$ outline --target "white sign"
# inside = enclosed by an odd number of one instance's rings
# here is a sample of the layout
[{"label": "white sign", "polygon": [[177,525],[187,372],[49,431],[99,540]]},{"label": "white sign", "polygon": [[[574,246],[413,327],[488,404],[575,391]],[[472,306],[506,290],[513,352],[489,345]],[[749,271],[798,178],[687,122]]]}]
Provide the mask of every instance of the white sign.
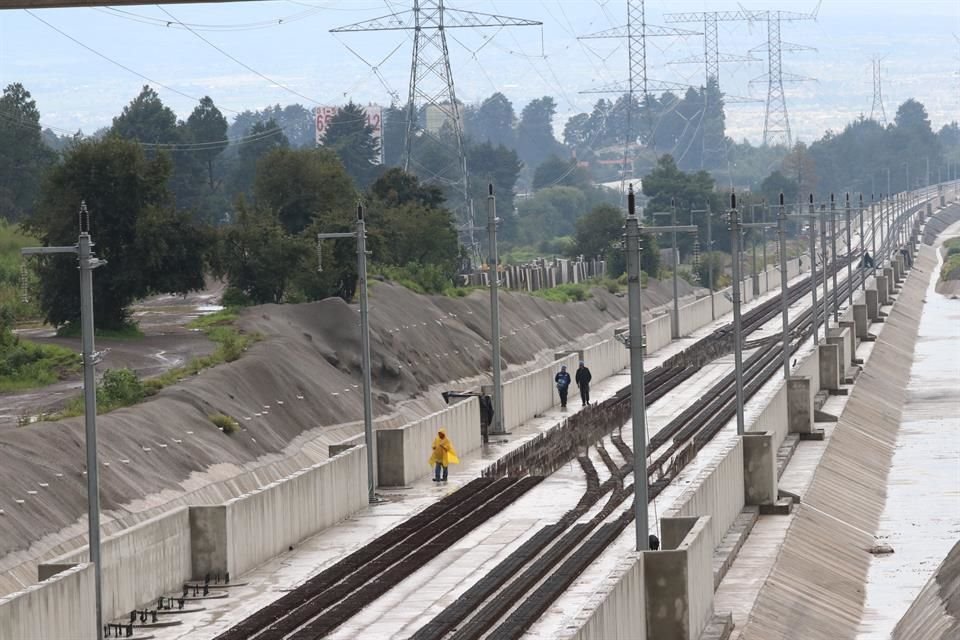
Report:
[{"label": "white sign", "polygon": [[[373,138],[379,145],[379,152],[378,165],[383,163],[383,142],[382,138],[383,124],[382,106],[370,105],[362,108],[365,114],[367,124],[373,129]],[[315,108],[316,138],[317,144],[322,146],[326,132],[332,118],[338,114],[342,107],[337,106],[321,106]]]}]

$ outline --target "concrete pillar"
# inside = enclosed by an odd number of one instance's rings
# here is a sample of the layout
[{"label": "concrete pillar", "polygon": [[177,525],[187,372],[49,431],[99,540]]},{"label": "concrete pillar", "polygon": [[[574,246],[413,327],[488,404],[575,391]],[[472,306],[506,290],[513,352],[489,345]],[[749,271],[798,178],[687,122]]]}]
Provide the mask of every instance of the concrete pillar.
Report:
[{"label": "concrete pillar", "polygon": [[229,563],[228,543],[227,505],[209,505],[205,506],[189,506],[192,575],[193,579],[201,579],[208,574],[224,573],[232,568]]},{"label": "concrete pillar", "polygon": [[866,340],[868,336],[868,328],[869,324],[867,306],[866,304],[854,304],[853,309],[853,317],[854,321],[856,338],[860,341]]},{"label": "concrete pillar", "polygon": [[818,347],[819,372],[820,384],[821,389],[831,391],[839,390],[841,381],[839,348],[838,345],[830,343],[821,343]]},{"label": "concrete pillar", "polygon": [[887,275],[876,275],[876,291],[878,298],[878,306],[885,306],[890,304],[889,291],[889,283]]},{"label": "concrete pillar", "polygon": [[811,433],[813,429],[814,399],[811,387],[811,379],[807,376],[793,376],[787,379],[787,394],[788,428],[789,433]]},{"label": "concrete pillar", "polygon": [[776,453],[773,443],[773,434],[769,432],[747,432],[742,437],[744,473],[745,505],[771,505],[778,499]]},{"label": "concrete pillar", "polygon": [[902,278],[902,265],[900,256],[898,254],[891,262],[891,269],[893,281],[895,283],[899,283]]},{"label": "concrete pillar", "polygon": [[879,317],[879,297],[878,293],[879,285],[875,285],[878,289],[865,289],[865,303],[867,316],[870,321],[876,321]]},{"label": "concrete pillar", "polygon": [[883,270],[887,283],[887,290],[889,295],[893,295],[896,291],[895,284],[893,268],[891,267],[885,267]]},{"label": "concrete pillar", "polygon": [[839,329],[831,328],[830,333],[826,338],[827,343],[836,345],[838,350],[839,374],[839,378],[841,382],[845,379],[845,373],[849,357],[847,353],[849,351],[848,342],[848,338],[846,334],[846,329]]},{"label": "concrete pillar", "polygon": [[[406,465],[409,461],[405,459],[405,451],[404,440],[405,430],[400,429],[375,430],[376,452],[377,486],[382,487],[395,487],[404,486],[408,480],[405,476]],[[426,473],[426,466],[423,471]]]}]

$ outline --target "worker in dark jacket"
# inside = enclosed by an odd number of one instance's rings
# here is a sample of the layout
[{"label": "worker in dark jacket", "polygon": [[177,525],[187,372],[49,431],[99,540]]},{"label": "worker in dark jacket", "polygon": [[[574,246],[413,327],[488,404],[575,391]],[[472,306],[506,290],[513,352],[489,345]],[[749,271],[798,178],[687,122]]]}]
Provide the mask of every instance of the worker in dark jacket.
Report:
[{"label": "worker in dark jacket", "polygon": [[570,374],[567,372],[567,368],[564,364],[556,375],[555,380],[556,386],[558,391],[561,403],[561,408],[566,408],[568,393],[568,389],[571,382]]},{"label": "worker in dark jacket", "polygon": [[583,406],[589,405],[589,387],[592,376],[590,370],[586,367],[584,362],[580,361],[575,377],[575,381],[579,389]]}]

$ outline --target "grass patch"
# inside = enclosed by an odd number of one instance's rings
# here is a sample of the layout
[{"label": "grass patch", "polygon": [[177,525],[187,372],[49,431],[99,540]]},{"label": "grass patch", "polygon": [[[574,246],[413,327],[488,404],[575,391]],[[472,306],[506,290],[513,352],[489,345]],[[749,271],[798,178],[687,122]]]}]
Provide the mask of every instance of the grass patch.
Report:
[{"label": "grass patch", "polygon": [[233,418],[225,414],[219,413],[208,415],[208,419],[224,433],[230,435],[238,431],[240,427],[239,423]]},{"label": "grass patch", "polygon": [[944,261],[940,274],[940,280],[945,281],[960,280],[960,253],[956,253],[948,256]]},{"label": "grass patch", "polygon": [[[135,322],[130,322],[119,328],[96,328],[94,333],[96,337],[102,338],[119,339],[139,339],[145,337]],[[61,337],[80,337],[82,330],[81,323],[79,321],[67,323],[57,329],[57,335]]]},{"label": "grass patch", "polygon": [[544,289],[532,292],[533,296],[542,298],[550,301],[563,303],[584,301],[592,296],[590,289],[592,285],[588,283],[563,284],[556,287]]},{"label": "grass patch", "polygon": [[0,392],[18,391],[46,386],[62,380],[79,371],[81,367],[80,355],[71,350],[53,345],[42,345],[14,338],[13,344],[5,345],[0,356]]},{"label": "grass patch", "polygon": [[225,308],[219,311],[198,317],[188,323],[187,328],[204,330],[215,327],[230,325],[238,318],[238,312],[236,308]]},{"label": "grass patch", "polygon": [[[38,306],[36,292],[40,282],[31,267],[31,259],[22,257],[19,249],[30,246],[38,246],[42,244],[38,239],[24,233],[19,225],[11,223],[4,219],[0,219],[0,307],[11,311],[15,322],[20,322],[41,319],[42,315]],[[25,303],[22,298],[21,281],[21,269],[26,266],[26,280],[28,299]]]}]

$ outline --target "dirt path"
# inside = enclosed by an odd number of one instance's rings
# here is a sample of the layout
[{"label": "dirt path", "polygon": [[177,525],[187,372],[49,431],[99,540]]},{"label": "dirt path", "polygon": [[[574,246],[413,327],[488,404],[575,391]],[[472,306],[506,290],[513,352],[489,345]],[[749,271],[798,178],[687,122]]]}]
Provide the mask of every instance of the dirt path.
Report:
[{"label": "dirt path", "polygon": [[[97,368],[99,374],[108,369],[130,368],[143,378],[153,377],[187,363],[190,359],[211,353],[216,346],[202,333],[187,328],[187,324],[195,318],[219,309],[218,303],[223,291],[223,283],[211,282],[204,290],[181,296],[162,295],[151,297],[133,306],[133,315],[145,337],[136,339],[97,339],[96,348],[104,354]],[[17,427],[19,419],[59,410],[83,388],[80,374],[42,388],[4,394],[0,394],[0,430]],[[80,352],[80,338],[58,338],[51,327],[19,330],[18,335],[33,342],[58,345]]]}]

